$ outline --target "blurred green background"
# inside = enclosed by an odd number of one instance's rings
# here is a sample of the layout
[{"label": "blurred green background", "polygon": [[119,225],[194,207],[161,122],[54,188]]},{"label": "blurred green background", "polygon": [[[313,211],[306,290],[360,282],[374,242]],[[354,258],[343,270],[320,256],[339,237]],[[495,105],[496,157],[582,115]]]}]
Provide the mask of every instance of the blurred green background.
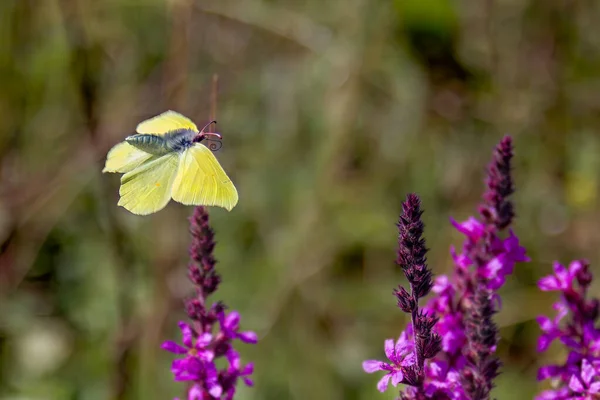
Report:
[{"label": "blurred green background", "polygon": [[551,271],[551,261],[585,257],[598,266],[600,147],[600,3],[594,0],[379,0],[187,0],[1,0],[0,11],[0,399],[169,399],[182,394],[185,385],[171,382],[171,355],[159,349],[161,341],[180,338],[175,322],[184,318],[182,299],[190,293],[186,272],[189,208],[173,203],[157,214],[139,218],[117,206],[119,176],[100,173],[108,148],[133,132],[137,122],[172,108],[203,124],[209,117],[212,75],[219,74],[217,121],[225,146],[216,154],[238,187],[241,202],[232,212],[210,209],[223,285],[214,297],[242,313],[242,328],[255,330],[261,338],[258,346],[239,345],[244,361],[255,361],[255,389],[241,388],[237,399],[290,399],[333,400],[394,399],[397,392],[377,393],[375,385],[379,377],[361,372],[362,359],[383,357],[383,339],[397,336],[408,321],[395,304],[392,289],[405,280],[395,264],[396,222],[405,193],[413,191],[422,196],[430,264],[436,274],[452,269],[449,246],[463,240],[449,225],[450,215],[460,220],[474,213],[483,189],[484,168],[494,146],[506,132],[515,137],[516,230],[534,261],[519,266],[502,291],[504,306],[498,317],[502,338],[498,352],[505,366],[494,395],[500,399],[528,399],[542,387],[535,382],[536,368],[543,362],[564,357],[559,345],[543,357],[536,354],[537,325],[533,319],[540,313],[550,313],[554,295],[537,291],[535,281]]}]

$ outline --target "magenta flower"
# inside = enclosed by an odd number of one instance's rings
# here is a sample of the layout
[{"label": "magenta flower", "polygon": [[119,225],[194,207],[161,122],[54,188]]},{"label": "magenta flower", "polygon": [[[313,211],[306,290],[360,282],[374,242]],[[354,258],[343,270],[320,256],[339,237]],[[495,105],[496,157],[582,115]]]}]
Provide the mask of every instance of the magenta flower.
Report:
[{"label": "magenta flower", "polygon": [[390,362],[388,363],[376,360],[367,360],[363,362],[363,368],[366,373],[373,373],[379,371],[383,371],[387,372],[378,383],[377,387],[380,392],[386,392],[390,379],[394,388],[403,381],[406,368],[412,366],[416,360],[414,352],[414,343],[410,341],[406,332],[404,330],[394,345],[393,339],[387,339],[384,345],[384,349],[386,356]]},{"label": "magenta flower", "polygon": [[554,275],[550,275],[543,278],[538,282],[538,287],[543,291],[563,291],[572,290],[574,279],[575,281],[577,275],[583,268],[581,261],[575,260],[569,265],[568,269],[556,261],[553,265],[554,271]]},{"label": "magenta flower", "polygon": [[578,395],[591,395],[600,393],[600,380],[598,382],[599,372],[587,359],[583,359],[582,362],[581,373],[578,375],[572,375],[569,384],[569,388]]},{"label": "magenta flower", "polygon": [[228,389],[225,391],[224,400],[230,400],[234,398],[236,391],[236,384],[235,384],[240,377],[247,386],[253,386],[253,382],[249,377],[253,372],[254,368],[252,362],[242,367],[239,355],[234,349],[227,353],[227,358],[229,361],[230,365],[226,372],[223,372],[221,377],[223,382],[228,382]]},{"label": "magenta flower", "polygon": [[554,308],[559,311],[557,315],[553,320],[545,316],[538,316],[536,319],[543,333],[538,340],[538,352],[545,352],[554,340],[561,337],[563,331],[558,327],[561,321],[568,313],[568,309],[561,303],[555,303]]},{"label": "magenta flower", "polygon": [[511,230],[508,237],[503,241],[501,246],[498,250],[497,255],[493,258],[480,270],[480,274],[487,280],[486,284],[489,289],[496,290],[503,286],[506,280],[506,276],[512,274],[514,267],[517,262],[527,262],[531,259],[526,256],[524,247],[520,246],[518,239]]},{"label": "magenta flower", "polygon": [[455,370],[450,370],[448,364],[442,361],[429,363],[427,375],[431,378],[425,386],[425,394],[430,398],[440,398],[442,393],[446,395],[448,399],[457,400],[469,400],[462,388],[460,380],[460,375]]},{"label": "magenta flower", "polygon": [[538,343],[538,350],[542,352],[548,348],[551,342],[557,339],[570,350],[564,364],[560,365],[555,364],[542,366],[538,371],[538,380],[553,379],[553,389],[545,391],[536,397],[537,400],[564,399],[588,399],[600,397],[600,330],[597,325],[600,308],[598,299],[588,299],[587,292],[592,279],[588,262],[578,260],[571,263],[568,268],[558,263],[554,263],[554,274],[543,278],[538,283],[540,289],[546,291],[558,291],[562,294],[554,307],[557,311],[557,316],[552,319],[545,316],[539,316],[537,320],[542,330]]},{"label": "magenta flower", "polygon": [[465,221],[461,223],[458,222],[452,218],[450,218],[451,223],[456,229],[467,237],[469,241],[473,242],[477,242],[481,238],[485,232],[485,225],[475,218],[471,216]]},{"label": "magenta flower", "polygon": [[[470,217],[461,223],[451,218],[452,225],[465,237],[460,253],[452,246],[450,250],[455,266],[453,275],[438,277],[432,290],[435,294],[427,304],[426,311],[434,313],[439,320],[434,329],[442,338],[442,350],[432,361],[426,370],[424,384],[428,398],[474,399],[489,399],[494,378],[499,374],[500,362],[495,355],[499,332],[492,318],[502,305],[497,290],[506,282],[506,277],[512,273],[517,262],[530,261],[516,236],[511,230],[504,239],[500,232],[510,225],[514,216],[513,206],[508,197],[514,192],[511,173],[512,141],[507,135],[495,149],[493,159],[488,168],[487,189],[483,196],[483,201],[479,208],[480,218]],[[403,399],[423,398],[408,389]]]},{"label": "magenta flower", "polygon": [[[192,238],[190,249],[191,262],[188,267],[188,276],[196,286],[196,296],[186,301],[186,312],[194,322],[193,326],[183,322],[178,323],[182,333],[182,345],[168,340],[161,345],[163,349],[183,357],[173,361],[171,369],[176,381],[193,381],[187,392],[188,400],[233,400],[238,379],[242,379],[248,385],[253,385],[249,377],[253,371],[252,363],[242,367],[239,355],[233,347],[233,341],[237,339],[246,343],[257,343],[257,335],[250,331],[239,332],[240,316],[237,311],[225,312],[225,306],[219,302],[207,307],[207,297],[216,291],[221,279],[215,268],[216,262],[212,253],[215,245],[213,232],[208,223],[208,215],[203,207],[196,207],[193,215],[190,219]],[[219,369],[215,366],[215,359],[225,357],[229,365]]]},{"label": "magenta flower", "polygon": [[238,332],[239,328],[240,316],[238,312],[232,311],[227,315],[223,312],[218,314],[218,318],[220,323],[221,328],[221,332],[228,338],[232,340],[235,339],[239,339],[243,342],[253,344],[257,344],[257,334],[251,331]]}]

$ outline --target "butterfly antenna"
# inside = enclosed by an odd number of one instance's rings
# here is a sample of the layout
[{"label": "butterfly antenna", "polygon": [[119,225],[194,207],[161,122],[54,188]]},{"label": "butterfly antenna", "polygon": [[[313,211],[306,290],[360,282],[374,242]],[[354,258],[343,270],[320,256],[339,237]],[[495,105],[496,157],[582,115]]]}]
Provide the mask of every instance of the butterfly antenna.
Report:
[{"label": "butterfly antenna", "polygon": [[222,137],[219,133],[213,132],[204,132],[204,130],[208,128],[211,124],[215,123],[216,125],[217,121],[216,120],[212,120],[214,121],[211,121],[203,127],[201,131],[200,131],[203,136],[214,136],[218,138],[218,139],[222,139]]},{"label": "butterfly antenna", "polygon": [[212,120],[204,126],[200,131],[200,133],[205,133],[203,134],[210,133],[212,132],[204,132],[210,125],[214,123],[216,124],[217,122],[216,120]]}]

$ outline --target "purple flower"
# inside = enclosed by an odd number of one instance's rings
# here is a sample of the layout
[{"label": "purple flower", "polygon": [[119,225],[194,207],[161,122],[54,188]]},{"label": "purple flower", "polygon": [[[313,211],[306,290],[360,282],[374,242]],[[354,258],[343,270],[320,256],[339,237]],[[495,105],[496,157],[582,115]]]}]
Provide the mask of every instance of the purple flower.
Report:
[{"label": "purple flower", "polygon": [[453,400],[468,400],[468,398],[463,391],[458,372],[449,369],[448,364],[442,361],[430,363],[428,367],[428,375],[431,379],[425,384],[425,394],[430,398],[439,398],[444,395]]},{"label": "purple flower", "polygon": [[538,283],[540,289],[546,291],[560,291],[560,297],[554,307],[558,314],[552,319],[545,316],[539,316],[537,320],[542,331],[538,344],[538,352],[546,351],[552,341],[559,339],[561,343],[570,349],[568,356],[564,364],[554,364],[541,366],[538,372],[538,380],[552,379],[554,388],[543,392],[535,398],[539,400],[558,399],[584,399],[600,397],[600,330],[596,327],[599,314],[599,303],[597,299],[591,299],[587,298],[587,292],[592,280],[588,262],[579,260],[571,263],[568,268],[558,263],[554,263],[554,274],[543,278]]},{"label": "purple flower", "polygon": [[500,250],[500,252],[485,265],[480,272],[483,277],[487,279],[487,286],[489,289],[496,290],[503,286],[506,280],[506,276],[512,274],[514,267],[517,262],[527,262],[531,260],[526,256],[524,247],[520,246],[518,236],[517,238],[511,230],[508,238],[503,241]]},{"label": "purple flower", "polygon": [[[501,302],[497,290],[504,285],[507,276],[512,273],[517,262],[529,261],[515,233],[510,230],[506,238],[501,237],[501,231],[509,226],[514,216],[513,206],[508,197],[514,192],[511,173],[512,141],[507,135],[494,150],[493,159],[488,168],[487,189],[483,196],[483,203],[479,206],[480,218],[470,217],[462,223],[450,218],[452,225],[466,237],[460,252],[451,246],[450,252],[455,265],[453,275],[437,277],[433,290],[435,294],[427,304],[426,310],[434,313],[439,320],[434,329],[442,338],[442,351],[434,358],[425,372],[424,383],[427,395],[432,398],[487,399],[501,363],[494,355],[498,339],[498,331],[493,319],[494,314],[501,308]],[[414,393],[407,390],[405,399],[420,398]]]},{"label": "purple flower", "polygon": [[582,270],[583,266],[580,261],[574,261],[569,265],[568,269],[556,261],[553,265],[554,271],[554,275],[550,275],[543,278],[538,282],[538,287],[543,291],[566,291],[572,289],[574,280],[575,280],[578,273]]},{"label": "purple flower", "polygon": [[239,328],[240,316],[238,312],[232,311],[227,315],[223,312],[219,314],[219,320],[222,332],[227,338],[232,339],[239,339],[243,342],[253,344],[257,343],[257,334],[251,331],[238,332]]},{"label": "purple flower", "polygon": [[468,240],[472,242],[476,242],[482,237],[485,232],[485,225],[479,221],[475,218],[471,216],[465,222],[459,223],[451,217],[450,220],[453,226],[460,232],[467,236]]},{"label": "purple flower", "polygon": [[[213,232],[209,225],[208,215],[203,207],[196,207],[193,215],[190,219],[192,242],[190,249],[191,262],[188,267],[188,276],[196,286],[196,296],[186,301],[186,312],[194,322],[193,326],[183,322],[178,323],[182,333],[182,345],[172,341],[165,341],[161,348],[184,357],[173,361],[171,369],[176,381],[193,381],[188,390],[188,400],[233,399],[238,379],[242,379],[247,385],[253,385],[249,377],[253,371],[253,363],[242,367],[239,355],[233,347],[233,340],[238,339],[246,343],[257,343],[257,335],[250,331],[239,332],[240,315],[237,311],[225,312],[225,307],[220,301],[207,308],[207,297],[217,289],[221,279],[215,269],[216,263],[212,253],[215,245]],[[220,370],[215,366],[215,360],[224,356],[230,365]]]},{"label": "purple flower", "polygon": [[538,340],[538,352],[545,352],[551,343],[562,335],[562,330],[558,327],[561,321],[568,313],[568,309],[561,303],[555,303],[554,308],[558,310],[558,314],[553,320],[544,316],[538,316],[536,319],[543,333]]},{"label": "purple flower", "polygon": [[213,361],[214,353],[206,348],[211,342],[213,335],[206,333],[198,337],[194,344],[192,328],[184,322],[179,322],[179,326],[182,332],[182,340],[184,347],[172,341],[165,341],[161,347],[165,350],[177,354],[185,355],[184,359],[177,359],[172,362],[172,371],[176,381],[198,380],[206,364]]},{"label": "purple flower", "polygon": [[424,225],[421,219],[422,211],[420,207],[420,200],[418,196],[410,193],[402,204],[402,211],[398,224],[398,247],[396,263],[401,267],[409,283],[410,292],[401,286],[394,290],[398,307],[403,311],[411,315],[411,324],[400,336],[396,343],[391,339],[385,340],[384,351],[390,362],[388,363],[375,360],[368,360],[363,363],[363,369],[368,373],[379,371],[387,372],[377,385],[378,390],[382,392],[387,389],[390,381],[394,387],[401,383],[415,387],[418,394],[422,393],[425,370],[425,360],[433,357],[441,350],[441,337],[433,329],[438,319],[419,308],[419,299],[427,295],[433,287],[432,274],[426,262],[426,256],[427,250],[423,236]]},{"label": "purple flower", "polygon": [[[253,386],[253,381],[248,377],[253,374],[254,367],[252,363],[250,363],[242,367],[239,355],[234,349],[227,353],[227,358],[230,364],[228,369],[223,375],[223,380],[226,382],[236,382],[240,377],[247,386]],[[236,392],[236,384],[230,384],[228,389],[225,394],[224,400],[232,400]]]},{"label": "purple flower", "polygon": [[414,344],[409,339],[405,330],[400,336],[395,345],[393,339],[387,339],[384,345],[384,349],[386,356],[391,363],[388,363],[376,360],[367,360],[363,362],[363,368],[366,373],[373,373],[379,371],[387,371],[386,375],[378,382],[377,387],[380,392],[386,392],[390,380],[395,388],[404,378],[403,370],[407,367],[413,365],[415,361]]},{"label": "purple flower", "polygon": [[[392,344],[385,343],[389,363],[371,360],[364,362],[363,367],[366,372],[386,371],[377,388],[384,391],[388,384],[406,383],[408,387],[400,394],[400,400],[410,400],[427,398],[464,400],[475,398],[479,400],[489,399],[494,378],[498,375],[501,363],[495,355],[498,338],[498,330],[493,318],[502,305],[497,291],[505,282],[508,275],[512,274],[516,263],[529,260],[515,233],[509,230],[507,237],[501,232],[510,225],[514,217],[513,205],[509,198],[514,191],[511,170],[511,161],[513,154],[512,140],[508,135],[496,146],[486,180],[487,187],[482,202],[478,208],[480,217],[470,217],[461,223],[451,218],[452,225],[466,237],[460,252],[453,247],[450,251],[455,267],[451,276],[439,276],[433,284],[431,273],[426,267],[425,244],[421,237],[424,226],[420,220],[421,210],[407,197],[399,224],[400,232],[397,264],[401,265],[410,284],[410,291],[401,287],[395,290],[398,307],[411,315],[412,323],[405,331],[409,337],[415,332],[414,357],[417,361],[411,365],[408,352],[391,352]],[[431,290],[435,293],[425,307],[419,310],[417,301]],[[432,358],[427,365],[423,361],[427,358]]]},{"label": "purple flower", "polygon": [[575,393],[579,395],[584,394],[596,394],[600,393],[600,381],[598,381],[599,374],[597,369],[586,359],[582,359],[581,373],[578,375],[572,375],[569,384],[569,388]]}]

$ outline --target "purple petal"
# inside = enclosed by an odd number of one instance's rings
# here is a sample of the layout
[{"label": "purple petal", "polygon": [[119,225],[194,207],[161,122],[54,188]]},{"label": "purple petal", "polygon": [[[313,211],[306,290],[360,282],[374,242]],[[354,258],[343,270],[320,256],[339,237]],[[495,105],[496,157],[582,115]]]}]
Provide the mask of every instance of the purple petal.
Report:
[{"label": "purple petal", "polygon": [[209,333],[204,333],[198,337],[196,344],[196,349],[199,350],[203,349],[209,345],[211,343],[212,339],[212,335]]},{"label": "purple petal", "polygon": [[390,361],[395,362],[394,346],[394,342],[393,339],[386,339],[384,343],[384,349],[386,356]]},{"label": "purple petal", "polygon": [[568,269],[569,274],[571,277],[575,277],[579,271],[583,269],[583,265],[580,260],[576,260],[572,262],[571,262]]},{"label": "purple petal", "polygon": [[416,356],[414,352],[412,352],[406,356],[401,362],[400,365],[406,367],[407,367],[416,363]]},{"label": "purple petal", "polygon": [[253,363],[249,363],[242,369],[241,374],[242,375],[251,375],[254,371],[254,365]]},{"label": "purple petal", "polygon": [[211,350],[202,350],[197,352],[197,357],[203,361],[208,362],[212,362],[214,358],[214,352]]},{"label": "purple petal", "polygon": [[526,249],[519,244],[519,240],[518,238],[511,229],[509,233],[509,237],[505,239],[504,244],[503,242],[504,247],[510,258],[514,262],[527,262],[531,259],[526,255]]},{"label": "purple petal", "polygon": [[363,370],[367,373],[373,373],[377,371],[383,370],[383,368],[381,368],[382,362],[377,360],[367,360],[362,363]]},{"label": "purple petal", "polygon": [[183,340],[182,339],[183,344],[189,348],[193,348],[193,336],[191,327],[189,325],[182,321],[181,320],[178,324],[181,330],[182,334]]},{"label": "purple petal", "polygon": [[182,381],[195,380],[199,379],[200,375],[201,367],[199,361],[193,358],[180,359],[182,360],[177,359],[172,362],[171,370],[174,375],[174,379],[177,381]]},{"label": "purple petal", "polygon": [[581,372],[581,377],[586,386],[589,385],[592,380],[596,374],[596,372],[592,366],[588,361],[587,359],[583,359],[582,361]]},{"label": "purple petal", "polygon": [[435,293],[440,293],[452,287],[449,279],[447,275],[438,275],[434,280],[434,284],[431,290]]},{"label": "purple petal", "polygon": [[238,334],[238,338],[243,342],[245,343],[256,344],[258,340],[257,339],[257,334],[254,332],[250,331],[246,331]]},{"label": "purple petal", "polygon": [[486,286],[487,288],[492,290],[495,291],[497,290],[504,285],[505,281],[506,281],[505,276],[503,273],[499,273],[499,274],[490,278],[489,279]]},{"label": "purple petal", "polygon": [[237,330],[239,326],[240,316],[238,312],[236,311],[232,311],[226,316],[224,320],[223,325],[227,330],[236,331],[238,331]]},{"label": "purple petal", "polygon": [[401,371],[399,370],[392,373],[391,380],[393,386],[395,387],[400,383],[401,383],[403,379],[403,375]]},{"label": "purple petal", "polygon": [[244,377],[243,376],[243,380],[246,385],[251,387],[255,384],[254,383],[250,378]]},{"label": "purple petal", "polygon": [[[397,359],[403,357],[406,353],[410,352],[412,345],[409,341],[405,339],[406,335],[402,334],[396,343],[395,349],[395,355]],[[397,360],[394,362],[398,362]]]},{"label": "purple petal", "polygon": [[491,278],[497,276],[498,273],[502,270],[504,266],[499,257],[495,257],[487,263],[484,268],[483,273],[482,275],[487,278]]},{"label": "purple petal", "polygon": [[584,392],[585,389],[582,384],[580,380],[574,375],[572,375],[570,380],[569,383],[569,388],[573,391],[579,393]]},{"label": "purple petal", "polygon": [[539,395],[535,397],[535,400],[565,400],[569,394],[569,392],[568,388],[561,388],[557,390],[548,390],[544,391]]},{"label": "purple petal", "polygon": [[548,349],[554,339],[555,338],[549,335],[543,334],[538,339],[537,351],[540,352],[544,352]]},{"label": "purple petal", "polygon": [[456,253],[454,246],[451,246],[450,251],[453,260],[455,264],[459,267],[463,269],[467,269],[471,264],[472,266],[472,262],[468,257],[468,256],[463,253],[459,254]]},{"label": "purple petal", "polygon": [[461,223],[457,223],[454,219],[450,218],[452,225],[454,225],[457,230],[467,236],[470,240],[475,241],[479,239],[484,232],[484,225],[473,217],[469,217],[467,220]]},{"label": "purple petal", "polygon": [[568,306],[561,302],[558,302],[553,305],[553,308],[557,310],[558,312],[554,322],[557,324],[569,313],[569,309]]},{"label": "purple petal", "polygon": [[389,381],[391,377],[390,374],[386,374],[385,376],[381,378],[379,382],[377,384],[377,389],[381,392],[383,393],[384,392],[387,390]]},{"label": "purple petal", "polygon": [[240,367],[240,355],[235,350],[231,349],[226,353],[226,358],[227,358],[229,362],[231,367],[237,371]]},{"label": "purple petal", "polygon": [[233,386],[229,388],[226,393],[225,396],[224,400],[233,400],[234,396],[235,396],[236,390],[235,386]]},{"label": "purple petal", "polygon": [[595,382],[591,384],[588,390],[589,393],[595,394],[600,393],[600,382]]},{"label": "purple petal", "polygon": [[553,265],[555,275],[560,283],[560,287],[562,288],[566,286],[566,283],[569,279],[569,275],[568,271],[564,266],[557,262],[554,262]]},{"label": "purple petal", "polygon": [[188,395],[188,400],[202,400],[202,389],[200,385],[196,384],[189,390]]},{"label": "purple petal", "polygon": [[540,381],[550,378],[555,377],[559,375],[561,371],[560,367],[556,365],[548,365],[540,368],[539,369],[537,375],[537,380]]},{"label": "purple petal", "polygon": [[209,387],[209,394],[214,398],[219,399],[221,396],[222,392],[222,388],[221,386],[217,384],[214,384]]},{"label": "purple petal", "polygon": [[559,290],[560,288],[559,282],[555,276],[549,275],[551,276],[547,276],[540,279],[537,284],[541,291],[550,291]]},{"label": "purple petal", "polygon": [[175,354],[186,354],[189,350],[180,345],[172,341],[165,341],[161,346],[161,348]]},{"label": "purple petal", "polygon": [[440,379],[444,377],[445,373],[444,373],[447,367],[446,363],[442,361],[433,361],[428,364],[429,371],[429,376],[430,374],[433,379]]},{"label": "purple petal", "polygon": [[574,349],[579,349],[581,346],[576,340],[569,336],[563,335],[558,339],[565,345]]}]

